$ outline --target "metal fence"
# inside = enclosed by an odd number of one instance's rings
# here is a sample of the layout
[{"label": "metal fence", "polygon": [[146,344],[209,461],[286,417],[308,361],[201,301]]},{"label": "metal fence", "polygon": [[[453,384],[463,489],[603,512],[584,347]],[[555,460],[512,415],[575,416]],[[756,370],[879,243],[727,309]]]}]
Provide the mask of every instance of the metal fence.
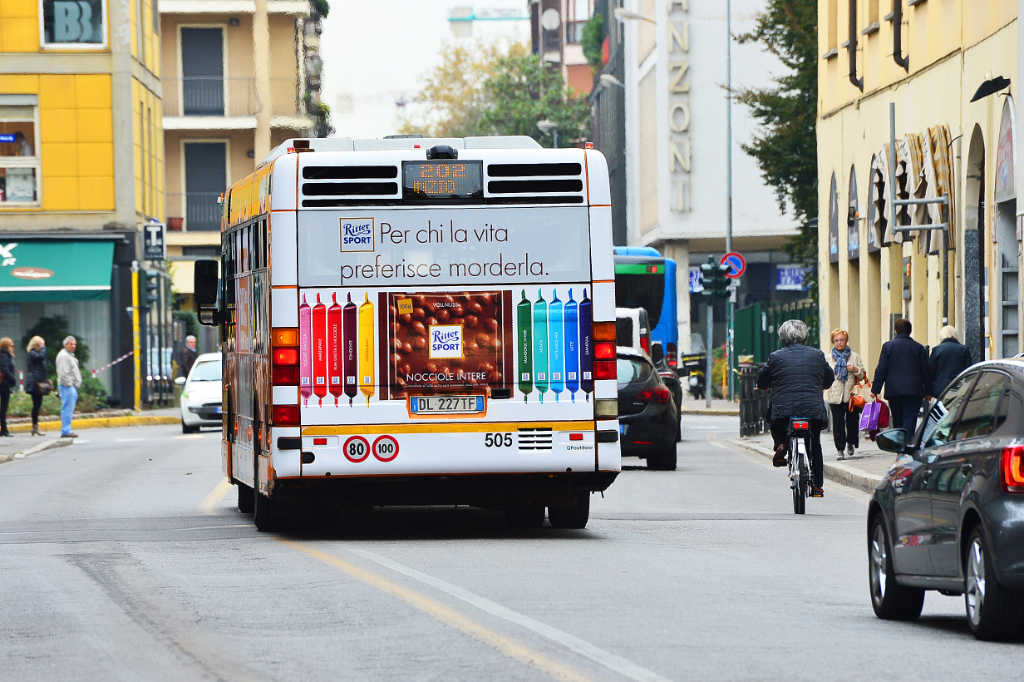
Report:
[{"label": "metal fence", "polygon": [[768,431],[770,426],[769,411],[770,407],[769,392],[760,390],[756,386],[756,379],[762,365],[757,364],[753,365],[742,365],[738,369],[740,380],[740,436],[747,436],[756,435]]},{"label": "metal fence", "polygon": [[819,346],[819,315],[817,306],[810,299],[793,303],[772,306],[758,303],[735,311],[735,327],[734,348],[737,356],[750,355],[755,363],[767,362],[769,354],[779,347],[777,331],[779,324],[790,319],[798,319],[804,321],[808,326],[809,331],[807,345],[814,347]]}]

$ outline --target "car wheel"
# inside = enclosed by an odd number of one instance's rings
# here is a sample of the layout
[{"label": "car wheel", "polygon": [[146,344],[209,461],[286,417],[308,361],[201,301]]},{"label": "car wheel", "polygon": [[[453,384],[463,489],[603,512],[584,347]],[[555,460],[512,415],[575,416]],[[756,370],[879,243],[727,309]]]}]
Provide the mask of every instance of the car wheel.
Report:
[{"label": "car wheel", "polygon": [[873,518],[868,537],[868,553],[869,583],[872,605],[877,617],[888,620],[914,620],[921,614],[924,598],[924,590],[899,585],[895,579],[885,524],[880,513]]},{"label": "car wheel", "polygon": [[240,512],[246,514],[251,514],[254,510],[254,492],[252,488],[241,483],[236,483],[237,491],[237,507]]},{"label": "car wheel", "polygon": [[187,434],[197,433],[199,430],[199,426],[193,426],[187,425],[182,419],[181,423],[182,433]]},{"label": "car wheel", "polygon": [[649,470],[657,470],[672,471],[676,470],[676,448],[674,442],[657,452],[649,454],[646,459],[646,465]]},{"label": "car wheel", "polygon": [[964,595],[967,618],[972,631],[978,639],[987,640],[1004,639],[1017,636],[1021,630],[1024,601],[1019,594],[1006,589],[997,582],[990,552],[981,527],[977,525],[970,534],[963,559],[965,580]]},{"label": "car wheel", "polygon": [[509,527],[517,529],[532,529],[539,528],[543,525],[545,508],[543,504],[535,501],[518,501],[510,502],[504,506],[504,510],[506,521]]},{"label": "car wheel", "polygon": [[549,504],[548,509],[549,520],[553,528],[566,529],[584,529],[589,521],[589,503],[591,494],[589,490],[583,490],[566,494],[559,502]]}]

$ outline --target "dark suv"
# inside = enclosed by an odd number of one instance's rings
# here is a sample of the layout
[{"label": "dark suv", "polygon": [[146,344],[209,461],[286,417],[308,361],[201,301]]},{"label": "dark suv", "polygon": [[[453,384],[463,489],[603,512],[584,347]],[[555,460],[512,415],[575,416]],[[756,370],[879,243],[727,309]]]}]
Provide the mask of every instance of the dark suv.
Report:
[{"label": "dark suv", "polygon": [[882,618],[910,620],[920,615],[925,589],[935,589],[947,594],[963,594],[970,628],[981,639],[1018,637],[1024,629],[1024,361],[1012,359],[976,364],[957,377],[932,406],[912,438],[901,428],[880,433],[878,443],[885,450],[902,452],[875,491],[868,512],[869,585],[875,614]]}]

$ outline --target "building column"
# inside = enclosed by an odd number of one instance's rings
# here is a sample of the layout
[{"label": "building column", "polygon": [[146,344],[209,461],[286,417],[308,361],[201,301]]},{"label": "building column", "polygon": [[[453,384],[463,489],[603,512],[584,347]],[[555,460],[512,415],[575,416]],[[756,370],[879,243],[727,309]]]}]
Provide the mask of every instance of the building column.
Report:
[{"label": "building column", "polygon": [[690,253],[688,240],[670,240],[663,243],[663,253],[665,257],[673,259],[676,263],[677,323],[679,342],[679,350],[682,355],[691,351],[690,344],[691,326],[690,322],[691,314],[689,284]]},{"label": "building column", "polygon": [[[111,63],[112,67],[111,77],[112,117],[113,127],[114,195],[116,221],[133,229],[138,225],[135,197],[135,154],[133,132],[136,123],[135,118],[133,83],[133,60],[130,44],[131,31],[110,30]],[[110,2],[108,6],[110,26],[131,26],[130,7],[127,3]],[[140,128],[139,133],[144,136],[145,131]]]},{"label": "building column", "polygon": [[269,63],[269,46],[270,42],[267,0],[255,0],[255,12],[253,18],[253,46],[255,85],[257,100],[260,106],[257,115],[257,126],[254,132],[254,156],[257,164],[270,152],[270,127],[272,115],[272,108]]}]

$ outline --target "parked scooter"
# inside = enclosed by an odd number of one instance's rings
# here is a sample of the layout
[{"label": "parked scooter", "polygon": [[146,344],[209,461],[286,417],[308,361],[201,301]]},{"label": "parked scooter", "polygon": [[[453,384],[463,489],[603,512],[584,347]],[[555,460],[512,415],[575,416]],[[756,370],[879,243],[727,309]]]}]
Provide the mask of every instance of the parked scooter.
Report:
[{"label": "parked scooter", "polygon": [[706,391],[705,371],[706,355],[705,353],[686,355],[682,356],[680,375],[686,381],[689,392],[695,400],[700,400],[704,398]]}]

